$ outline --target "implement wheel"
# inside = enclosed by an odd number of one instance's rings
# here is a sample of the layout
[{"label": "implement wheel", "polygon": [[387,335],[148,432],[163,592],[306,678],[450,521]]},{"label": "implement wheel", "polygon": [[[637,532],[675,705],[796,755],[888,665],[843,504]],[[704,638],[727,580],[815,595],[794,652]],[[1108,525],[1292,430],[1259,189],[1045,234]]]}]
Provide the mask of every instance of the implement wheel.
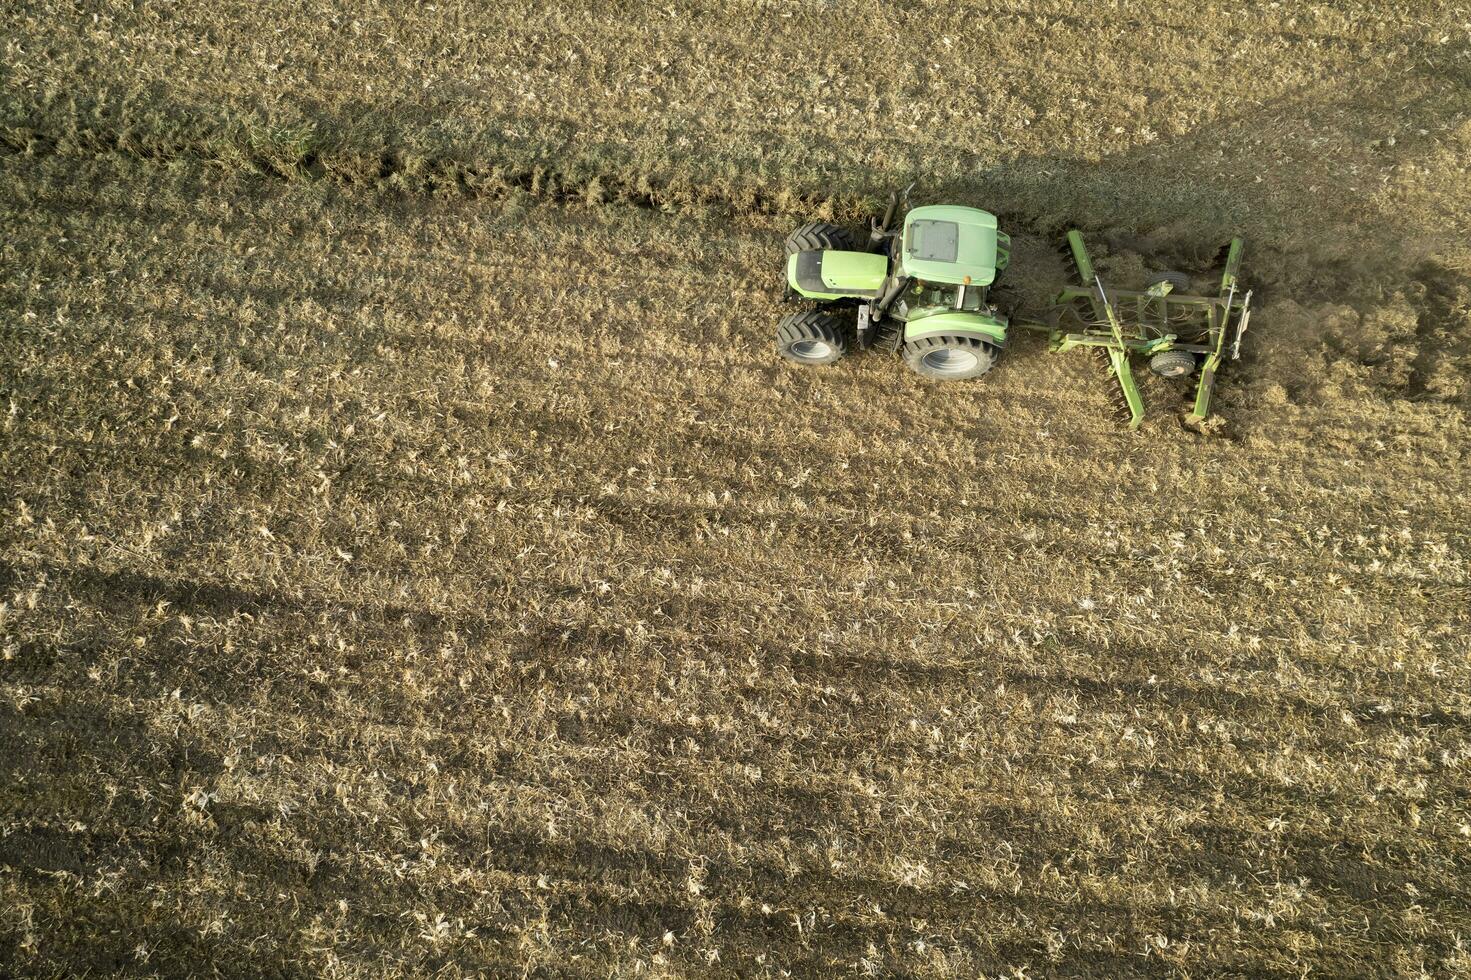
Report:
[{"label": "implement wheel", "polygon": [[1171,284],[1173,294],[1186,295],[1191,295],[1192,282],[1189,276],[1184,273],[1176,271],[1164,271],[1151,276],[1146,281],[1146,288],[1166,281]]},{"label": "implement wheel", "polygon": [[909,368],[924,377],[936,380],[962,380],[978,377],[989,371],[995,362],[997,350],[994,346],[971,336],[957,336],[935,335],[905,342],[903,352],[904,359]]},{"label": "implement wheel", "polygon": [[1149,362],[1150,369],[1156,374],[1166,378],[1183,377],[1194,373],[1196,366],[1195,356],[1186,351],[1175,350],[1162,352],[1154,355]]},{"label": "implement wheel", "polygon": [[831,314],[820,311],[808,311],[788,315],[781,320],[776,335],[778,353],[783,357],[796,363],[807,365],[824,365],[836,362],[848,352],[850,328],[846,322]]},{"label": "implement wheel", "polygon": [[789,234],[785,241],[786,254],[791,255],[801,251],[824,250],[833,250],[854,251],[856,247],[851,235],[846,229],[830,223],[812,222],[801,226]]}]

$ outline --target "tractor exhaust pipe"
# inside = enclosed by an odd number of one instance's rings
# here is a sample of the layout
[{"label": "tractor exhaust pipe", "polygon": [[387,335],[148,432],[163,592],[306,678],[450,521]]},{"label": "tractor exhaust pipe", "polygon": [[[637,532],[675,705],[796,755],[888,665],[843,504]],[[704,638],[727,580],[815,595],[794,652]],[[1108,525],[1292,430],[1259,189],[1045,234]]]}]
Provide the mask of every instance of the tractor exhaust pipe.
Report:
[{"label": "tractor exhaust pipe", "polygon": [[896,276],[888,288],[878,300],[872,306],[873,315],[875,320],[881,320],[885,314],[887,310],[909,285],[909,278],[902,276]]},{"label": "tractor exhaust pipe", "polygon": [[[871,241],[876,244],[890,237],[892,226],[900,206],[901,192],[891,192],[888,197],[886,208],[882,221],[873,224],[871,228]],[[909,193],[915,184],[911,182],[902,192],[902,200],[907,204]]]},{"label": "tractor exhaust pipe", "polygon": [[891,192],[888,197],[886,210],[880,226],[880,231],[887,232],[892,225],[898,205],[898,196],[897,192]]},{"label": "tractor exhaust pipe", "polygon": [[[887,206],[882,221],[872,221],[870,235],[871,246],[879,246],[887,240],[890,226],[894,218],[898,203],[897,193],[892,191],[888,197]],[[880,247],[875,251],[883,251]]]}]

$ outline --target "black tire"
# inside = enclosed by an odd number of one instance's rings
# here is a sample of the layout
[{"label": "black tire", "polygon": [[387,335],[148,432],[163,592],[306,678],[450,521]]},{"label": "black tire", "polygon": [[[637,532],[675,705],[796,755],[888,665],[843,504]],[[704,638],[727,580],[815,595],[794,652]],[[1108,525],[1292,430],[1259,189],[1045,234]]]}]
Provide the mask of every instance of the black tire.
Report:
[{"label": "black tire", "polygon": [[1172,350],[1159,353],[1151,357],[1149,364],[1151,371],[1160,376],[1168,378],[1184,377],[1194,373],[1196,366],[1195,356],[1188,351]]},{"label": "black tire", "polygon": [[978,377],[988,372],[995,363],[998,348],[973,336],[955,335],[933,335],[905,342],[902,355],[909,368],[924,377],[936,380],[963,380]]},{"label": "black tire", "polygon": [[1190,295],[1192,288],[1192,281],[1188,275],[1177,271],[1164,271],[1151,276],[1146,282],[1146,288],[1162,282],[1167,282],[1171,284],[1173,294]]},{"label": "black tire", "polygon": [[797,252],[828,249],[850,251],[856,250],[856,246],[850,234],[846,229],[830,223],[812,222],[803,225],[791,232],[785,240],[786,255],[791,255]]},{"label": "black tire", "polygon": [[850,348],[850,326],[838,317],[821,311],[807,311],[788,315],[780,321],[776,334],[777,350],[782,357],[802,365],[824,365],[833,363],[842,358]]}]

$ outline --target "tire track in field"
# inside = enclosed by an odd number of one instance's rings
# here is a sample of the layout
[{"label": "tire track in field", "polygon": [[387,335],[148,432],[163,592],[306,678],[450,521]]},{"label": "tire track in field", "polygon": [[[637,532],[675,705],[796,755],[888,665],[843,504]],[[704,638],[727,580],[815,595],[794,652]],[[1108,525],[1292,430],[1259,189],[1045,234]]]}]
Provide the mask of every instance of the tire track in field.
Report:
[{"label": "tire track in field", "polygon": [[370,149],[293,149],[284,145],[280,132],[248,132],[233,138],[202,140],[141,139],[133,134],[105,129],[80,130],[61,138],[26,126],[0,132],[0,152],[37,157],[121,155],[158,163],[195,159],[286,182],[326,181],[346,187],[366,188],[412,196],[455,196],[502,199],[519,192],[546,203],[616,204],[669,213],[710,208],[735,214],[799,218],[812,215],[853,217],[871,210],[871,200],[864,195],[776,190],[752,184],[720,185],[665,178],[643,173],[598,171],[581,174],[549,164],[529,166],[497,162],[471,164],[449,156],[413,157],[403,148],[386,145]]},{"label": "tire track in field", "polygon": [[[314,122],[291,127],[222,123],[190,124],[199,114],[183,112],[177,134],[114,123],[39,117],[31,108],[10,108],[8,121],[0,121],[0,154],[35,157],[88,158],[120,156],[154,164],[193,161],[286,184],[324,182],[340,187],[417,198],[458,197],[496,201],[522,195],[542,204],[632,207],[665,214],[722,214],[731,218],[762,217],[793,221],[824,220],[863,222],[880,210],[889,185],[853,192],[779,187],[740,178],[720,181],[620,168],[574,156],[561,163],[533,158],[519,161],[487,151],[482,162],[469,162],[452,153],[423,154],[409,146],[378,140],[353,145],[318,136]],[[1056,237],[1067,226],[1107,232],[1097,220],[994,203],[988,207],[1004,225]],[[958,188],[933,187],[933,191],[957,192]]]}]

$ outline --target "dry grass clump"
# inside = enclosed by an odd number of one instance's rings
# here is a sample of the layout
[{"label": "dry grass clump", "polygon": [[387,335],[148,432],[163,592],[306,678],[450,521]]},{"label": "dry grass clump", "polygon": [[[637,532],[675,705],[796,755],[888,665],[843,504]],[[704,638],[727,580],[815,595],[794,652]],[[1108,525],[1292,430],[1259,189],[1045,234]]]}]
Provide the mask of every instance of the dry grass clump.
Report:
[{"label": "dry grass clump", "polygon": [[[810,372],[786,368],[769,352],[778,218],[504,199],[419,199],[241,176],[180,158],[166,165],[54,155],[10,159],[0,355],[0,466],[7,488],[0,534],[0,744],[0,947],[7,970],[26,974],[239,972],[344,975],[1130,975],[1162,973],[1450,975],[1466,971],[1468,790],[1466,420],[1455,404],[1395,396],[1371,377],[1298,393],[1259,359],[1222,385],[1232,439],[1196,439],[1169,418],[1184,393],[1153,383],[1154,416],[1141,439],[1113,427],[1091,364],[1019,341],[984,384],[930,387],[881,357]],[[1398,299],[1355,328],[1397,332]],[[1045,267],[1046,239],[1020,234],[1017,248]],[[1121,276],[1138,260],[1120,244],[1101,258]],[[1261,348],[1285,341],[1264,314]]]}]

